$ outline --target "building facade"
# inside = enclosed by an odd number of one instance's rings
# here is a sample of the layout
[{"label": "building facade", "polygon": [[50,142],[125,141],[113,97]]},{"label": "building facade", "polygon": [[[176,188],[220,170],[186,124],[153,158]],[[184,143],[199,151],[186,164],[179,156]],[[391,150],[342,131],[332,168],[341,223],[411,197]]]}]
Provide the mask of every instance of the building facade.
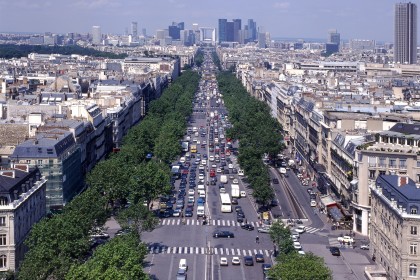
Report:
[{"label": "building facade", "polygon": [[36,223],[46,214],[46,178],[42,177],[39,169],[35,168],[29,168],[29,166],[24,164],[17,164],[12,168],[0,170],[0,271],[16,270],[23,259],[24,255],[27,250],[24,241],[32,227]]},{"label": "building facade", "polygon": [[375,256],[377,263],[381,264],[387,273],[387,279],[403,280],[404,279],[417,279],[419,276],[420,261],[419,252],[420,241],[419,237],[420,233],[420,217],[419,213],[420,207],[420,186],[406,176],[394,175],[380,175],[371,187],[371,196],[372,202],[370,238],[371,254]]}]

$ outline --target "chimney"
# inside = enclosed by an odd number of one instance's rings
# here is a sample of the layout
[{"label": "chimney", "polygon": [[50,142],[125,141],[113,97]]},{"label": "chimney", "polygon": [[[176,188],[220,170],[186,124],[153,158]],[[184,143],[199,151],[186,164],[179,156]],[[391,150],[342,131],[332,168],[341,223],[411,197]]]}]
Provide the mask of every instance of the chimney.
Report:
[{"label": "chimney", "polygon": [[16,164],[12,167],[14,168],[25,172],[29,172],[29,165],[27,164]]},{"label": "chimney", "polygon": [[406,185],[408,182],[408,177],[406,176],[399,176],[398,181],[398,187],[400,187]]}]

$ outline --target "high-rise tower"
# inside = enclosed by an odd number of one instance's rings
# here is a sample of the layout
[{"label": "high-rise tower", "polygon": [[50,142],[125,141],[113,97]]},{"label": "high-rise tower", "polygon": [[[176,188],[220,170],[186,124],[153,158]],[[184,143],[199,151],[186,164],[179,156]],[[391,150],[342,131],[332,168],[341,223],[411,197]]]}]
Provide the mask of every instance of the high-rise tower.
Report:
[{"label": "high-rise tower", "polygon": [[137,30],[138,25],[137,22],[131,22],[131,35],[136,38],[138,35],[138,28]]},{"label": "high-rise tower", "polygon": [[397,3],[395,6],[395,12],[394,35],[394,62],[399,63],[415,64],[417,60],[417,8],[416,4],[410,2],[408,3]]},{"label": "high-rise tower", "polygon": [[92,43],[96,45],[100,45],[102,42],[102,38],[101,27],[99,26],[93,26],[92,29]]}]

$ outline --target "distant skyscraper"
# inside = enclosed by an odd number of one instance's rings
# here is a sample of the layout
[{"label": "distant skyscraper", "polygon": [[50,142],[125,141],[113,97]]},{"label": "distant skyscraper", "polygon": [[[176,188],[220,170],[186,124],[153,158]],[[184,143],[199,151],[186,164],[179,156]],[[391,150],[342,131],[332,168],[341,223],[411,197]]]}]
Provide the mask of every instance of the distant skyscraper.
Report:
[{"label": "distant skyscraper", "polygon": [[218,39],[219,43],[228,41],[227,40],[227,19],[219,19],[218,22]]},{"label": "distant skyscraper", "polygon": [[147,35],[146,28],[143,28],[142,30],[142,34],[145,38]]},{"label": "distant skyscraper", "polygon": [[92,29],[92,43],[98,45],[100,45],[102,42],[102,35],[100,26],[93,26]]},{"label": "distant skyscraper", "polygon": [[417,63],[417,8],[416,4],[410,2],[408,3],[397,3],[395,6],[395,13],[394,36],[394,62],[413,64]]},{"label": "distant skyscraper", "polygon": [[256,22],[252,19],[248,19],[248,38],[246,38],[250,41],[255,41],[257,38],[257,29]]},{"label": "distant skyscraper", "polygon": [[337,44],[339,47],[340,43],[340,33],[338,33],[336,29],[333,29],[329,31],[328,43],[330,43]]},{"label": "distant skyscraper", "polygon": [[137,30],[138,25],[137,22],[132,22],[131,25],[131,34],[135,39],[138,35],[138,28]]},{"label": "distant skyscraper", "polygon": [[239,32],[242,28],[241,23],[241,19],[233,19],[233,40],[234,42],[238,42],[240,41],[239,38]]}]

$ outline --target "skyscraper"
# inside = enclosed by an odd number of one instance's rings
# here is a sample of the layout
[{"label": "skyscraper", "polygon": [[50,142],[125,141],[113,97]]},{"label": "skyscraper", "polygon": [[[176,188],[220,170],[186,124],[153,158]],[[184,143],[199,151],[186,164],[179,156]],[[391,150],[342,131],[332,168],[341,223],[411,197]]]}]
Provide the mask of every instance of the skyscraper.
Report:
[{"label": "skyscraper", "polygon": [[415,64],[417,60],[417,8],[416,4],[410,2],[408,3],[397,3],[395,6],[395,12],[394,35],[394,62],[402,63]]},{"label": "skyscraper", "polygon": [[219,19],[218,22],[218,39],[219,43],[228,41],[227,40],[227,19]]},{"label": "skyscraper", "polygon": [[255,41],[257,38],[257,29],[256,22],[252,19],[248,19],[248,38],[246,38],[250,41]]},{"label": "skyscraper", "polygon": [[138,31],[137,26],[138,28],[137,22],[132,22],[131,25],[131,34],[135,39],[138,35],[138,33],[137,29]]},{"label": "skyscraper", "polygon": [[340,42],[340,33],[338,33],[336,29],[331,29],[330,31],[329,29],[328,43],[337,44],[339,48]]},{"label": "skyscraper", "polygon": [[102,42],[102,35],[100,26],[93,26],[92,29],[92,43],[98,45],[100,45]]},{"label": "skyscraper", "polygon": [[233,19],[233,40],[234,42],[238,42],[240,41],[239,38],[239,31],[240,31],[242,27],[241,26],[241,19]]}]

